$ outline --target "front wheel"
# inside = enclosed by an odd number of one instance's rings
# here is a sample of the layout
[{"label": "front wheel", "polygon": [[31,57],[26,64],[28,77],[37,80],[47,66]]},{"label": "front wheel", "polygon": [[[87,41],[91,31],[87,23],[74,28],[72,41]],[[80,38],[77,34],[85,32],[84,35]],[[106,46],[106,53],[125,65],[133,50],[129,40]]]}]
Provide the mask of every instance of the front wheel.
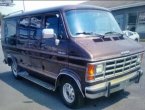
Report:
[{"label": "front wheel", "polygon": [[69,107],[70,108],[78,108],[82,106],[84,101],[83,97],[78,87],[74,81],[72,80],[65,80],[67,81],[63,81],[60,87],[60,91],[62,99],[65,105]]},{"label": "front wheel", "polygon": [[14,60],[11,65],[11,69],[13,74],[16,79],[19,79],[20,78],[18,74],[19,71],[20,73],[20,68]]},{"label": "front wheel", "polygon": [[135,41],[138,42],[139,42],[139,39],[136,38]]}]

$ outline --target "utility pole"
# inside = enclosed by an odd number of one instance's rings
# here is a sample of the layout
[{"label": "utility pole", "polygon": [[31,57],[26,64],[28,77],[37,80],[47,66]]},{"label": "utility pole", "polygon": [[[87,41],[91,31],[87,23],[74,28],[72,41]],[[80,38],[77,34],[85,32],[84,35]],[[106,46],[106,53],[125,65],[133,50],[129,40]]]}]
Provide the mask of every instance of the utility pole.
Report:
[{"label": "utility pole", "polygon": [[23,9],[25,13],[25,5],[24,0],[23,1]]}]

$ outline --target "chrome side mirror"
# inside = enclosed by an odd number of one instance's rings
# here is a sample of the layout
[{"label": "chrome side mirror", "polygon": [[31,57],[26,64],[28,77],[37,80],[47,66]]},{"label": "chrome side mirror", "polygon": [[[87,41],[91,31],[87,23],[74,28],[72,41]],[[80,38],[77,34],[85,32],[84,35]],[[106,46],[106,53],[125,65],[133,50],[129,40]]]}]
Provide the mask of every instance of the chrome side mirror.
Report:
[{"label": "chrome side mirror", "polygon": [[53,29],[44,29],[42,30],[43,38],[51,38],[55,37],[55,34]]},{"label": "chrome side mirror", "polygon": [[60,42],[59,38],[58,40],[56,35],[57,34],[55,34],[53,29],[43,29],[42,34],[43,34],[43,38],[54,38],[55,40],[55,45],[57,45],[58,46]]}]

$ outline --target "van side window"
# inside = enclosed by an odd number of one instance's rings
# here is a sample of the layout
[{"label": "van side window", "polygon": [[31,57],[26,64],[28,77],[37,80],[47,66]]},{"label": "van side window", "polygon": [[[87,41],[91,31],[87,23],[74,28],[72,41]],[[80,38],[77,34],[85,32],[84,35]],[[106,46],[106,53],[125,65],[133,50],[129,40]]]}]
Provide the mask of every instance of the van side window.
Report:
[{"label": "van side window", "polygon": [[30,38],[33,39],[41,39],[42,35],[42,17],[40,16],[33,16],[35,17],[31,17],[30,22]]},{"label": "van side window", "polygon": [[29,18],[27,17],[25,18],[20,19],[19,26],[19,37],[23,39],[27,39],[29,36],[29,27],[28,29],[29,23]]},{"label": "van side window", "polygon": [[7,20],[5,23],[5,30],[4,28],[5,34],[5,39],[6,43],[12,45],[16,45],[16,30],[17,20],[15,19],[11,19],[13,20]]},{"label": "van side window", "polygon": [[55,15],[50,15],[46,17],[45,20],[45,28],[54,29],[55,34],[58,35],[58,30],[59,22],[58,24],[59,18]]},{"label": "van side window", "polygon": [[66,36],[63,24],[61,19],[59,15],[60,14],[53,14],[55,15],[50,15],[45,17],[45,28],[55,29],[54,30],[55,34],[57,35],[58,39],[65,39]]}]

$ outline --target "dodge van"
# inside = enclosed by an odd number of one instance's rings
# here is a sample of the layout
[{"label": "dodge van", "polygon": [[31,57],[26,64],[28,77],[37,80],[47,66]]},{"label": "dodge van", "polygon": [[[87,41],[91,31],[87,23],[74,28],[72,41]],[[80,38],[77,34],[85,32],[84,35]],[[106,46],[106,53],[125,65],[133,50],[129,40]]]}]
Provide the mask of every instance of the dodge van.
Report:
[{"label": "dodge van", "polygon": [[23,78],[33,82],[49,90],[56,91],[56,90],[60,91],[60,95],[65,105],[71,108],[75,108],[80,107],[83,103],[85,98],[91,99],[95,99],[104,96],[108,97],[112,93],[122,90],[126,87],[134,83],[138,83],[143,73],[141,66],[144,50],[144,48],[138,43],[126,37],[121,30],[118,24],[114,18],[110,11],[104,8],[92,6],[85,6],[75,5],[73,6],[64,6],[52,8],[20,13],[14,13],[7,16],[2,20],[2,47],[4,55],[4,62],[10,66],[12,70],[14,77],[19,78]]}]

